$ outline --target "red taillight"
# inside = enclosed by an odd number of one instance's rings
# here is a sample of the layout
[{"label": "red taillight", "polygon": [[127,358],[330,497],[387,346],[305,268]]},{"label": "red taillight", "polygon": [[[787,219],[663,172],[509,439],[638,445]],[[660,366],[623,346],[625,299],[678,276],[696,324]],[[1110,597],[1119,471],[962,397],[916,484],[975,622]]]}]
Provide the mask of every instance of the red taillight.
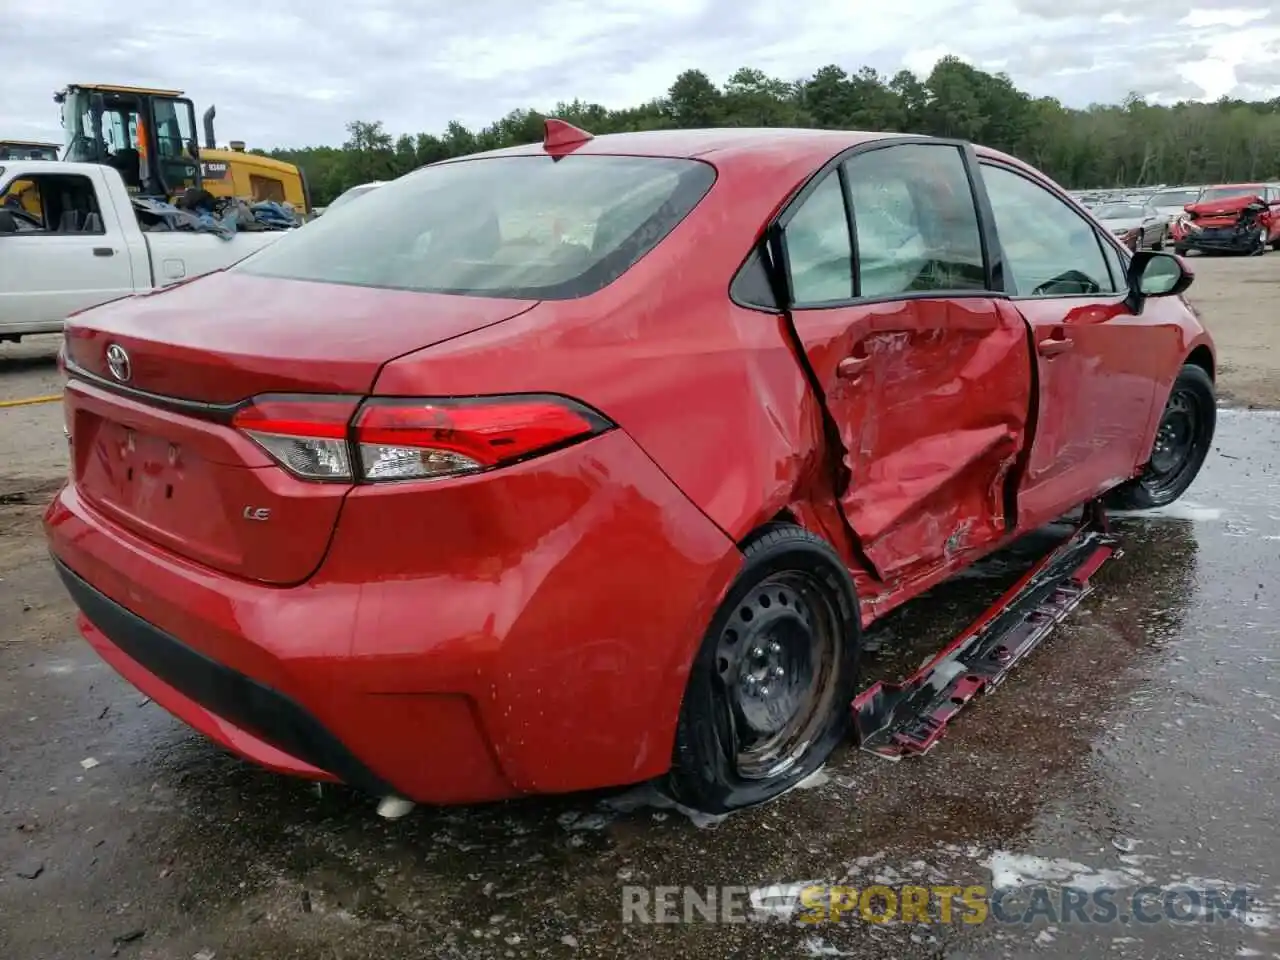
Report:
[{"label": "red taillight", "polygon": [[612,425],[597,413],[567,398],[540,395],[454,399],[409,400],[370,399],[359,411],[354,430],[362,476],[367,480],[422,479],[478,472],[572,443],[608,429]]},{"label": "red taillight", "polygon": [[351,460],[347,440],[348,425],[358,405],[358,399],[349,397],[266,396],[256,398],[233,414],[232,424],[251,438],[287,470],[304,479],[346,481],[352,480]]},{"label": "red taillight", "polygon": [[430,399],[369,399],[361,406],[357,397],[262,396],[238,410],[231,421],[293,475],[312,480],[371,481],[438,478],[479,472],[570,444],[609,429],[613,424],[595,412],[568,398],[548,395]]}]

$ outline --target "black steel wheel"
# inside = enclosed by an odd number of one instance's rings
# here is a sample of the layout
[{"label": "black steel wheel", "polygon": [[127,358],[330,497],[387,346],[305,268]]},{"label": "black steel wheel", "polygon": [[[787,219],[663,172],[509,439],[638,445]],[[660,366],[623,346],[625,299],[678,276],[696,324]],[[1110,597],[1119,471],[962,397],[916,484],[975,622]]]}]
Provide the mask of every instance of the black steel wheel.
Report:
[{"label": "black steel wheel", "polygon": [[1181,369],[1172,387],[1159,423],[1149,460],[1138,477],[1113,491],[1108,498],[1110,504],[1122,509],[1148,509],[1166,505],[1178,499],[1196,478],[1209,452],[1216,427],[1216,398],[1212,380],[1203,368],[1187,363]]},{"label": "black steel wheel", "polygon": [[822,539],[792,524],[767,526],[744,547],[744,566],[715,614],[693,666],[680,715],[670,786],[677,799],[696,809],[718,814],[771,799],[816,771],[848,732],[860,637],[856,599],[848,573],[837,553]]}]

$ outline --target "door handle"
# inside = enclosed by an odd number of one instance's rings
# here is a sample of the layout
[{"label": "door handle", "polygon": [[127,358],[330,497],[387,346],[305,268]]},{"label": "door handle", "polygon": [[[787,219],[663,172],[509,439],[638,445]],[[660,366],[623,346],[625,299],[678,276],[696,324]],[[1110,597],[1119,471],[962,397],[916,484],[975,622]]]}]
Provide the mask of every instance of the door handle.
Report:
[{"label": "door handle", "polygon": [[95,247],[93,250],[93,255],[99,257],[108,257],[114,255],[114,249],[109,247]]},{"label": "door handle", "polygon": [[870,356],[850,356],[840,361],[836,369],[837,376],[843,379],[856,379],[864,372],[870,361]]},{"label": "door handle", "polygon": [[1055,336],[1039,341],[1037,348],[1040,355],[1050,357],[1065,353],[1073,348],[1073,341],[1065,336]]}]

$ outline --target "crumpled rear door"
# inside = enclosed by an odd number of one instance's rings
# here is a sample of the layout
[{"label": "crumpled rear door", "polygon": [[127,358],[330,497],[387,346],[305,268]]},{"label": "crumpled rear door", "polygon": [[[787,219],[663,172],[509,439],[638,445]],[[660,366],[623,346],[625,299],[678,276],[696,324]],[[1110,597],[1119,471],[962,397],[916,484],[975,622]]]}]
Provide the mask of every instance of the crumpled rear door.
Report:
[{"label": "crumpled rear door", "polygon": [[794,311],[793,320],[840,433],[848,482],[840,503],[864,553],[882,579],[914,575],[991,544],[1009,530],[1007,478],[1025,441],[1031,393],[1031,369],[1026,327],[1015,311],[1002,311],[993,298],[915,299],[834,309]]}]

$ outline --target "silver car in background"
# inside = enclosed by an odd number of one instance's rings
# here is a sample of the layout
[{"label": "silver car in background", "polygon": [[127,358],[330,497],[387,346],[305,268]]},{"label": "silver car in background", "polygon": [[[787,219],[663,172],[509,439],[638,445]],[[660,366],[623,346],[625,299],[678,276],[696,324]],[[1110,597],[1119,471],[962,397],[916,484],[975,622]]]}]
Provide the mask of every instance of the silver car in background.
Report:
[{"label": "silver car in background", "polygon": [[1168,218],[1169,222],[1173,222],[1184,214],[1185,207],[1199,202],[1203,193],[1203,187],[1179,187],[1163,189],[1157,192],[1150,198],[1149,203],[1159,214]]},{"label": "silver car in background", "polygon": [[1169,218],[1160,214],[1150,203],[1119,201],[1098,204],[1092,208],[1092,215],[1132,250],[1150,249],[1161,250],[1168,239],[1170,223]]}]

